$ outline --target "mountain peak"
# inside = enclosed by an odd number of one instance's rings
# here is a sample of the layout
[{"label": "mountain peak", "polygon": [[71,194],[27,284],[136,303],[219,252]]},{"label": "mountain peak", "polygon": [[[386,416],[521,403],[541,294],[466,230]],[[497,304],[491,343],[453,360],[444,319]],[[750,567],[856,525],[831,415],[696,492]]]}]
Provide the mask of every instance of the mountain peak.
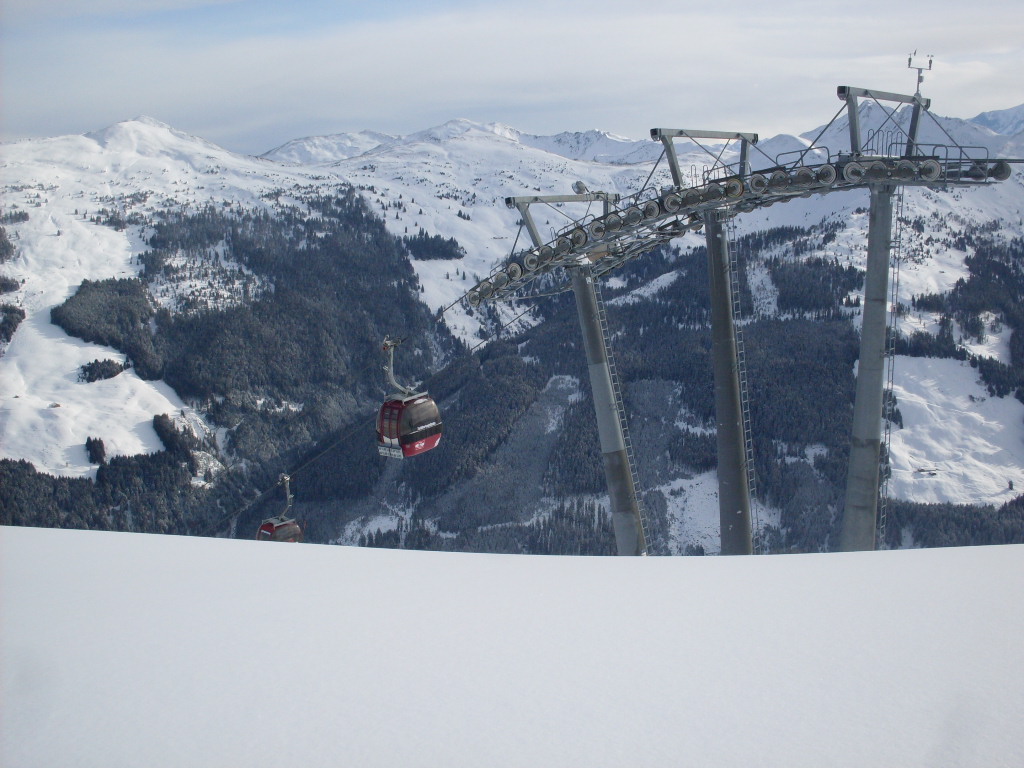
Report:
[{"label": "mountain peak", "polygon": [[472,131],[485,131],[490,132],[485,126],[465,118],[455,118],[437,126],[405,136],[405,141],[409,143],[420,141],[443,142],[464,136]]},{"label": "mountain peak", "polygon": [[356,133],[338,133],[321,136],[309,136],[289,141],[260,155],[261,158],[282,162],[313,165],[324,165],[364,154],[382,145],[390,144],[398,140],[398,136],[369,130],[363,130]]},{"label": "mountain peak", "polygon": [[185,143],[223,151],[220,147],[200,137],[179,130],[157,119],[145,115],[141,115],[132,119],[118,122],[97,131],[86,133],[85,137],[93,140],[106,149],[132,151],[147,155],[159,154],[166,151],[176,144]]},{"label": "mountain peak", "polygon": [[1002,110],[987,111],[979,114],[970,121],[988,128],[996,133],[1008,136],[1014,136],[1024,132],[1024,104],[1015,107]]}]

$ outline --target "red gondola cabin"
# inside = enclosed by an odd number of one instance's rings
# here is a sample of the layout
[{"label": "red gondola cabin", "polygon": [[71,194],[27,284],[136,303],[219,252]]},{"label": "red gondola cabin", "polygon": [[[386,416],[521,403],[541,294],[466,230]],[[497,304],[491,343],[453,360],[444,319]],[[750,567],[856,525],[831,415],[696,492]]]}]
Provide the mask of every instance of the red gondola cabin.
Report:
[{"label": "red gondola cabin", "polygon": [[263,521],[258,530],[256,537],[257,541],[303,542],[303,531],[297,522],[293,519],[281,515]]},{"label": "red gondola cabin", "polygon": [[415,456],[435,448],[439,443],[442,432],[442,423],[438,407],[432,398],[424,392],[405,396],[392,395],[381,407],[377,421],[378,451],[383,456],[398,458]]}]

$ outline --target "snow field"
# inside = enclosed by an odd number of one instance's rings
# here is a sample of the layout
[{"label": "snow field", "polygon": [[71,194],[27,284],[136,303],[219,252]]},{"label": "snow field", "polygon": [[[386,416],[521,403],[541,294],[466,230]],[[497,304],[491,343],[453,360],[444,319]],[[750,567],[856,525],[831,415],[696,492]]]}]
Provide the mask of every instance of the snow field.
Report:
[{"label": "snow field", "polygon": [[1024,717],[1024,614],[1012,608],[1024,601],[1024,546],[742,558],[591,558],[465,555],[59,530],[0,528],[0,684],[6,711],[0,725],[0,763],[12,766],[304,766],[657,766],[1017,766],[1024,761],[1019,725]]},{"label": "snow field", "polygon": [[945,359],[899,357],[896,361],[894,389],[904,428],[894,428],[891,433],[892,474],[888,488],[892,497],[928,503],[948,502],[1000,505],[1016,497],[1024,480],[1024,442],[1020,439],[1019,425],[1024,422],[1024,405],[1013,397],[991,398],[977,379],[977,372],[964,362]]}]

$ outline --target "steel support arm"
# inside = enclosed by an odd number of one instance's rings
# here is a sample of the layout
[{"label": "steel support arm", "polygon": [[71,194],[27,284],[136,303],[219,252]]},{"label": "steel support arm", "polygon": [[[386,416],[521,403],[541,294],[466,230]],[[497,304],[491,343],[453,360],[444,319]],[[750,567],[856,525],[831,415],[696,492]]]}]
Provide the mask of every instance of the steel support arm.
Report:
[{"label": "steel support arm", "polygon": [[537,195],[506,197],[505,201],[506,207],[518,209],[535,247],[540,247],[544,241],[529,209],[529,205],[537,203],[588,202],[603,201],[606,213],[609,203],[617,203],[621,196],[617,193],[596,192],[590,193],[567,195],[549,195],[541,196]]},{"label": "steel support arm", "polygon": [[909,95],[848,86],[838,86],[837,91],[838,98],[845,101],[862,97],[885,101],[913,104],[919,102],[924,109],[929,109],[931,100],[917,95]]},{"label": "steel support arm", "polygon": [[674,185],[681,188],[684,186],[682,174],[673,140],[675,138],[724,140],[729,141],[737,140],[741,142],[739,168],[739,175],[743,176],[749,173],[748,161],[749,145],[758,143],[758,135],[754,133],[684,129],[652,128],[650,132],[652,140],[659,141],[663,144],[673,180]]},{"label": "steel support arm", "polygon": [[862,151],[862,142],[859,117],[859,98],[868,98],[876,100],[910,104],[914,106],[908,138],[906,156],[911,157],[915,151],[920,114],[922,110],[927,110],[930,105],[930,99],[924,98],[917,94],[913,95],[900,94],[847,86],[838,86],[837,91],[838,98],[846,102],[850,137],[851,153],[860,155]]}]

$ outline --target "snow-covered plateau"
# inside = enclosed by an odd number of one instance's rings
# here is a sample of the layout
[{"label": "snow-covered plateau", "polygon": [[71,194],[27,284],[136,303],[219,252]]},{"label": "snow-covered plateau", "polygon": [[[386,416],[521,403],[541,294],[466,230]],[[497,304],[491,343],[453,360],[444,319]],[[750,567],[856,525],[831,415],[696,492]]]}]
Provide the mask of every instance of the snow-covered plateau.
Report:
[{"label": "snow-covered plateau", "polygon": [[0,527],[0,696],[0,764],[14,768],[124,768],[338,766],[703,766],[1009,768],[1024,764],[1024,612],[1024,545],[757,558],[613,558],[476,555],[303,545],[292,547],[219,539]]}]

